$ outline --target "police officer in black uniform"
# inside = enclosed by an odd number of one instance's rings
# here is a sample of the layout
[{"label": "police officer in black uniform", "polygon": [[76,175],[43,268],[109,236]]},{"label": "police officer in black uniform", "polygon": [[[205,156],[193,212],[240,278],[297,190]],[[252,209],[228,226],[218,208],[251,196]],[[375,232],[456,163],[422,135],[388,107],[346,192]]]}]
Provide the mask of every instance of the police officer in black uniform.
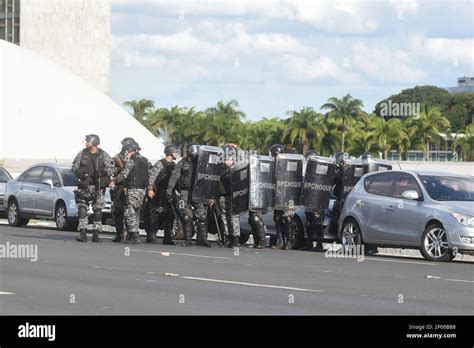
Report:
[{"label": "police officer in black uniform", "polygon": [[196,245],[200,246],[211,247],[207,239],[208,232],[207,209],[207,205],[192,202],[192,195],[196,173],[199,150],[199,146],[195,144],[189,144],[186,149],[186,157],[181,160],[176,166],[172,173],[168,184],[167,193],[169,201],[174,201],[175,185],[180,194],[179,207],[178,209],[185,235],[186,241],[184,246],[191,246],[193,233],[194,230],[193,225],[194,216],[197,220],[198,232]]},{"label": "police officer in black uniform", "polygon": [[[324,252],[325,250],[323,247],[322,239],[324,234],[322,230],[322,220],[324,217],[325,211],[305,211],[306,220],[305,221],[305,227],[307,234],[307,240],[305,245],[299,249],[304,250],[309,250],[313,251]],[[307,159],[310,156],[316,156],[319,154],[314,150],[308,150],[305,155]],[[313,247],[313,241],[314,237],[318,238],[315,247]]]},{"label": "police officer in black uniform", "polygon": [[172,173],[176,165],[175,160],[178,159],[180,152],[178,147],[172,143],[164,148],[165,157],[155,163],[150,172],[147,195],[147,201],[144,210],[145,229],[147,234],[147,243],[157,243],[156,234],[161,225],[163,226],[164,232],[163,244],[168,245],[175,245],[171,237],[172,229],[175,216],[171,204],[172,202],[168,200],[167,193],[168,184]]},{"label": "police officer in black uniform", "polygon": [[[295,237],[297,232],[297,228],[296,224],[293,218],[296,210],[290,209],[278,210],[274,209],[274,220],[277,233],[277,240],[276,245],[273,245],[274,248],[287,250],[293,248],[293,241]],[[271,154],[276,160],[279,154],[284,153],[284,147],[280,144],[275,144],[271,146],[270,151]]]}]

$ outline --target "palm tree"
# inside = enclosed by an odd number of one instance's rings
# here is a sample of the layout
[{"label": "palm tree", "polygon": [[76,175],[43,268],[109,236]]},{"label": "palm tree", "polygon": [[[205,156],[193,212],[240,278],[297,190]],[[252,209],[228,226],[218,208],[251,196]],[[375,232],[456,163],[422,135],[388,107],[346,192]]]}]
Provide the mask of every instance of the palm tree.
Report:
[{"label": "palm tree", "polygon": [[474,125],[472,124],[467,126],[463,132],[456,135],[453,142],[452,146],[452,150],[457,152],[461,154],[462,160],[467,161],[474,160]]},{"label": "palm tree", "polygon": [[407,136],[402,138],[399,144],[399,150],[401,154],[403,160],[408,160],[408,150],[424,150],[423,141],[418,132],[418,128],[416,122],[417,121],[414,117],[410,116],[402,120],[402,124],[404,132]]},{"label": "palm tree", "polygon": [[276,118],[265,118],[264,118],[255,122],[247,123],[246,128],[248,136],[247,137],[246,143],[249,149],[255,150],[262,154],[268,153],[270,146],[277,143],[282,143],[285,127],[283,123],[280,119]]},{"label": "palm tree", "polygon": [[366,152],[371,152],[374,146],[373,134],[370,133],[370,127],[373,121],[373,117],[378,117],[374,115],[369,115],[369,116],[362,118],[356,122],[356,124],[348,131],[347,136],[348,141],[347,146],[349,153],[356,155],[360,155]]},{"label": "palm tree", "polygon": [[139,99],[141,100],[136,100],[124,101],[123,106],[131,108],[133,112],[132,115],[136,120],[143,124],[147,119],[148,112],[150,112],[154,107],[154,101],[147,99]]},{"label": "palm tree", "polygon": [[312,107],[304,107],[299,111],[293,111],[288,113],[292,116],[291,117],[285,130],[283,136],[285,138],[289,137],[290,143],[294,146],[297,141],[303,145],[303,153],[306,153],[309,149],[311,144],[320,142],[325,132],[325,125],[321,121],[322,115],[316,113]]},{"label": "palm tree", "polygon": [[341,119],[340,131],[341,133],[341,151],[344,152],[345,148],[345,135],[354,118],[361,114],[362,110],[363,104],[362,100],[358,99],[354,99],[350,94],[348,94],[340,99],[333,97],[329,98],[327,103],[323,104],[320,109],[328,109],[329,111],[326,115],[335,118]]},{"label": "palm tree", "polygon": [[401,120],[396,118],[392,118],[387,121],[382,117],[372,117],[372,121],[370,127],[370,133],[375,144],[377,144],[376,146],[383,154],[383,158],[387,160],[388,153],[393,146],[398,146],[402,139],[406,138],[407,136],[403,129],[403,125]]},{"label": "palm tree", "polygon": [[339,130],[341,126],[342,120],[337,118],[326,117],[322,120],[326,130],[322,138],[318,147],[320,153],[324,156],[328,156],[332,155],[336,152],[340,145],[340,132]]},{"label": "palm tree", "polygon": [[226,103],[219,101],[215,107],[208,108],[205,112],[206,116],[206,126],[205,139],[208,144],[219,146],[223,145],[227,142],[239,143],[242,139],[243,127],[242,119],[245,118],[245,114],[238,109],[238,101],[232,100]]},{"label": "palm tree", "polygon": [[426,161],[429,160],[429,149],[430,143],[438,139],[439,139],[439,133],[443,131],[443,132],[447,132],[450,125],[449,121],[442,115],[438,107],[431,107],[426,104],[422,108],[423,111],[420,114],[418,119],[416,119],[417,132],[421,137],[423,141],[424,147],[424,157]]}]

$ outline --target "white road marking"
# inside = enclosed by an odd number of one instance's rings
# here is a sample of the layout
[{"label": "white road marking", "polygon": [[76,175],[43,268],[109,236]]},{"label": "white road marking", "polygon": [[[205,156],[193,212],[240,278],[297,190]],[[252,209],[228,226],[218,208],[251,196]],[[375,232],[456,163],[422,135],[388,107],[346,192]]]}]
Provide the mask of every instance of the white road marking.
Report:
[{"label": "white road marking", "polygon": [[462,282],[474,283],[474,281],[472,280],[468,280],[452,279],[441,279],[447,281]]},{"label": "white road marking", "polygon": [[182,276],[179,278],[184,279],[214,282],[241,285],[256,287],[272,288],[279,289],[291,290],[295,291],[314,292],[323,292],[323,290],[317,290],[300,288],[281,286],[260,284],[243,282],[224,280],[216,279],[204,278],[188,276]]},{"label": "white road marking", "polygon": [[0,291],[0,295],[14,295],[14,293],[8,292]]},{"label": "white road marking", "polygon": [[[209,256],[205,255],[192,254],[178,253],[172,252],[171,255],[176,255],[194,257],[206,258],[215,259],[221,259],[232,260],[232,258],[226,257]],[[145,252],[162,254],[162,251],[147,250],[137,249],[129,249],[132,251]]]},{"label": "white road marking", "polygon": [[423,262],[411,261],[397,260],[383,259],[377,258],[373,258],[365,257],[364,260],[377,261],[389,262],[404,263],[414,264],[433,265],[438,265],[438,264],[430,262]]}]

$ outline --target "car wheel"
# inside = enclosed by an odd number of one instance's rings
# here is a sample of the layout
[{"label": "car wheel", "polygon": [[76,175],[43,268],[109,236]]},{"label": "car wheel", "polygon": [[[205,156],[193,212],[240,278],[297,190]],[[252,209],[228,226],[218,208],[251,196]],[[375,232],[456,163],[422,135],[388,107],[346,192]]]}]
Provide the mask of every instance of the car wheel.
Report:
[{"label": "car wheel", "polygon": [[341,243],[344,250],[348,251],[352,251],[357,247],[362,245],[362,238],[359,225],[354,219],[349,219],[344,222],[341,233]]},{"label": "car wheel", "polygon": [[59,202],[56,207],[55,214],[55,219],[56,225],[58,230],[63,231],[67,230],[69,226],[68,225],[68,221],[67,210],[65,205],[63,202]]},{"label": "car wheel", "polygon": [[442,225],[438,224],[430,224],[425,230],[422,235],[421,246],[421,252],[424,258],[431,261],[441,261],[439,262],[451,261],[455,256],[452,249],[450,249],[447,238],[447,234]]},{"label": "car wheel", "polygon": [[245,245],[248,241],[250,237],[250,234],[241,234],[239,237],[239,244],[241,245]]},{"label": "car wheel", "polygon": [[16,200],[12,199],[8,204],[7,215],[8,222],[10,226],[19,227],[28,224],[29,220],[30,219],[24,219],[20,217],[20,211]]}]

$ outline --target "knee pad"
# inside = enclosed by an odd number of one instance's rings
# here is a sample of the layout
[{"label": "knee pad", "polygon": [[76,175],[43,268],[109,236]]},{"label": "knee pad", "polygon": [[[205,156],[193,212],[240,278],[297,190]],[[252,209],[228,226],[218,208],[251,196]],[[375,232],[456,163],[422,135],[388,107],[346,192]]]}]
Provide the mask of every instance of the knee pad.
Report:
[{"label": "knee pad", "polygon": [[102,220],[102,214],[101,210],[95,210],[93,216],[93,221],[96,222],[101,222]]},{"label": "knee pad", "polygon": [[254,226],[258,226],[263,225],[263,221],[262,221],[261,217],[256,214],[253,214],[249,216],[249,220],[248,221],[250,225]]},{"label": "knee pad", "polygon": [[200,212],[196,214],[196,218],[198,219],[199,223],[203,223],[207,222],[207,214],[204,212]]},{"label": "knee pad", "polygon": [[188,214],[182,214],[181,217],[183,224],[186,224],[192,222],[192,217]]},{"label": "knee pad", "polygon": [[87,218],[87,208],[84,206],[82,205],[78,207],[78,215],[79,219],[83,218]]}]

